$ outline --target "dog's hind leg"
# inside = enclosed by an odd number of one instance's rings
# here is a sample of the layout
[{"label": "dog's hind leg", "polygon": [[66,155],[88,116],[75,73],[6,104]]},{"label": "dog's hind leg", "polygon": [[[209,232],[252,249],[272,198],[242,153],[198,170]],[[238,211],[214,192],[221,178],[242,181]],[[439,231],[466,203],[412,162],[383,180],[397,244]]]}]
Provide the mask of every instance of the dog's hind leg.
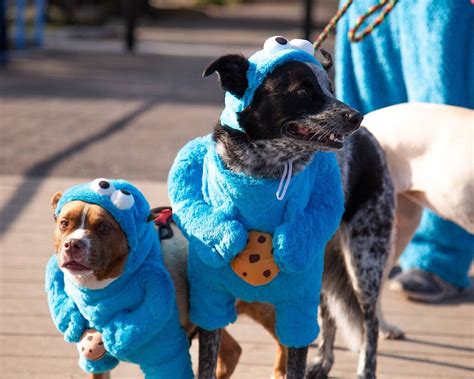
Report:
[{"label": "dog's hind leg", "polygon": [[403,331],[399,327],[388,322],[385,319],[382,306],[382,295],[383,289],[387,282],[390,272],[394,266],[396,259],[396,250],[395,241],[396,235],[395,229],[392,235],[392,240],[390,252],[385,268],[382,281],[382,287],[380,291],[381,293],[378,298],[376,311],[379,324],[380,337],[384,339],[388,339],[392,340],[399,339],[404,339],[405,335]]},{"label": "dog's hind leg", "polygon": [[307,355],[308,351],[308,346],[300,348],[288,348],[288,354],[287,375],[287,379],[303,379],[305,375]]},{"label": "dog's hind leg", "polygon": [[237,341],[228,333],[226,329],[222,329],[221,342],[219,351],[217,367],[217,371],[216,375],[217,379],[229,379],[233,373],[236,367],[242,352],[242,349]]},{"label": "dog's hind leg", "polygon": [[326,379],[331,368],[334,362],[334,356],[333,351],[336,332],[336,325],[334,320],[330,314],[327,302],[327,297],[323,292],[321,295],[321,300],[319,308],[320,332],[318,343],[318,349],[316,358],[308,368],[306,375],[306,379]]},{"label": "dog's hind leg", "polygon": [[380,294],[385,266],[391,250],[393,225],[393,213],[394,209],[393,198],[382,193],[381,196],[374,197],[368,201],[361,210],[351,221],[350,236],[348,240],[348,249],[343,249],[347,269],[362,313],[363,331],[363,337],[359,355],[358,378],[371,379],[376,377],[376,360],[378,337],[377,303]]},{"label": "dog's hind leg", "polygon": [[286,376],[288,355],[288,351],[287,347],[281,344],[276,334],[275,327],[275,314],[274,307],[268,303],[259,303],[257,302],[249,303],[239,300],[236,305],[236,310],[239,315],[244,314],[248,316],[263,326],[272,336],[277,344],[274,367],[273,372],[272,379],[284,379]]},{"label": "dog's hind leg", "polygon": [[219,348],[221,335],[221,331],[220,329],[209,331],[198,327],[199,345],[198,372],[198,379],[216,379],[216,371]]}]

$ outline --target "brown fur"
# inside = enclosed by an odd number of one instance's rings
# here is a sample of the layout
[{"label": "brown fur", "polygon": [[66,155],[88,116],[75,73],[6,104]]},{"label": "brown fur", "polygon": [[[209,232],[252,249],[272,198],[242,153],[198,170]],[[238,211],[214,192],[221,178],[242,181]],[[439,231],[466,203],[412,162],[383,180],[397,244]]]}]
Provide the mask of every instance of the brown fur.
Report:
[{"label": "brown fur", "polygon": [[[128,244],[125,235],[118,224],[110,214],[104,209],[97,205],[90,204],[86,215],[84,228],[87,232],[87,236],[90,240],[90,252],[84,256],[83,260],[93,271],[94,275],[99,281],[101,280],[118,277],[122,272],[125,265],[128,254]],[[82,212],[87,203],[80,201],[72,201],[64,205],[60,213],[56,218],[56,227],[54,237],[54,243],[55,249],[58,259],[59,266],[63,268],[65,255],[63,248],[63,241],[81,225]],[[56,193],[52,199],[52,203],[53,211],[56,207],[58,202],[61,197],[61,193]],[[100,227],[105,224],[111,228],[105,233],[100,231]],[[62,221],[67,221],[68,225],[64,228],[61,224]]]}]

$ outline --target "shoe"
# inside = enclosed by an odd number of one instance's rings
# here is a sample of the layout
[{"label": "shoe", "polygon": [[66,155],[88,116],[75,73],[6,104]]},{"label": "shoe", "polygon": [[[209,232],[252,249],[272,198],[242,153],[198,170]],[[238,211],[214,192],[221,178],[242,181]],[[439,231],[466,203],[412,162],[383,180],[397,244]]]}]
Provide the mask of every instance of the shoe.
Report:
[{"label": "shoe", "polygon": [[461,288],[452,285],[440,278],[436,275],[419,269],[412,269],[405,272],[401,272],[392,279],[389,284],[389,289],[396,292],[399,292],[405,295],[411,300],[429,303],[439,302],[456,296],[462,292]]}]

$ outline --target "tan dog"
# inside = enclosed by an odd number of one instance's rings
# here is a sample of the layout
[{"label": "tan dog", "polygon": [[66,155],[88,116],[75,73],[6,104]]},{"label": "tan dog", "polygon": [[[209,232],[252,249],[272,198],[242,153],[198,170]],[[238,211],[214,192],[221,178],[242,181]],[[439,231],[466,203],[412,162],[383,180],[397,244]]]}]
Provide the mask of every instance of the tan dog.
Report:
[{"label": "tan dog", "polygon": [[[54,236],[54,245],[60,269],[74,282],[81,286],[92,289],[99,289],[105,287],[119,277],[123,270],[128,254],[128,245],[125,235],[119,225],[107,211],[100,206],[79,201],[73,201],[64,205],[60,213],[56,218],[56,226]],[[90,359],[99,358],[105,352],[100,333],[90,329],[85,332],[80,344],[83,355]],[[54,211],[62,195],[59,191],[52,197],[52,206]],[[109,377],[108,373],[102,374],[91,374],[90,378],[99,379],[105,379]]]},{"label": "tan dog", "polygon": [[[474,110],[441,104],[419,103],[404,103],[374,111],[366,115],[363,123],[375,136],[385,152],[397,195],[397,208],[396,213],[397,225],[394,254],[386,269],[387,274],[412,238],[420,221],[423,208],[428,208],[441,217],[457,224],[470,233],[474,233],[474,169],[473,152],[474,130]],[[404,334],[395,326],[388,324],[385,320],[379,303],[378,315],[381,329],[383,335],[396,338]]]}]

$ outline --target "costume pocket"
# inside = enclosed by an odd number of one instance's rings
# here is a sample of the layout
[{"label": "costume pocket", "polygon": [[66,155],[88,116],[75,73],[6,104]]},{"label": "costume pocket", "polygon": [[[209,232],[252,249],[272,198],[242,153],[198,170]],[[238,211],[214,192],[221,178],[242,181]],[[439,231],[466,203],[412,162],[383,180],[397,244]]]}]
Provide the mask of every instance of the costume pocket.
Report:
[{"label": "costume pocket", "polygon": [[254,286],[260,286],[270,283],[277,276],[280,271],[274,260],[273,256],[272,235],[267,233],[256,231],[249,231],[248,236],[248,243],[244,250],[238,254],[236,258],[231,262],[231,266],[236,275],[246,282]]}]

